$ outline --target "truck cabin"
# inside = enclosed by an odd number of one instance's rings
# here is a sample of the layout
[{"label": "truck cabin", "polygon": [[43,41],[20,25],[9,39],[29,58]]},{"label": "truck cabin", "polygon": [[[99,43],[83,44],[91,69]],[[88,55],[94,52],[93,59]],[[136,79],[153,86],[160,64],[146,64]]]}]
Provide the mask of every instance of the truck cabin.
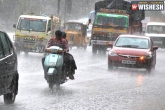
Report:
[{"label": "truck cabin", "polygon": [[30,31],[41,32],[45,32],[46,30],[47,19],[32,18],[24,16],[20,17],[17,27],[17,29],[21,31],[21,30],[26,31]]},{"label": "truck cabin", "polygon": [[79,32],[81,33],[82,31],[85,35],[87,31],[87,24],[83,24],[82,22],[76,21],[69,21],[65,23],[65,31]]},{"label": "truck cabin", "polygon": [[81,31],[82,29],[82,25],[81,24],[73,23],[66,23],[65,26],[65,30],[76,31]]},{"label": "truck cabin", "polygon": [[98,13],[97,12],[95,20],[94,25],[104,26],[119,27],[124,28],[128,28],[129,24],[129,17],[126,15],[112,14]]},{"label": "truck cabin", "polygon": [[95,16],[94,25],[95,26],[100,26],[109,27],[128,28],[129,26],[129,15],[124,13],[126,12],[123,10],[115,10],[111,9],[111,10],[106,9],[102,9],[102,10],[97,12]]},{"label": "truck cabin", "polygon": [[[51,31],[52,26],[58,28],[56,27],[60,28],[60,21],[58,17],[53,16],[52,19],[54,20],[51,20],[51,17],[47,16],[43,16],[27,15],[21,15],[19,18],[17,25],[17,27],[15,24],[12,26],[18,30],[23,31],[27,31],[31,32],[29,31],[38,32],[46,32]],[[52,24],[53,22],[53,26]]]}]

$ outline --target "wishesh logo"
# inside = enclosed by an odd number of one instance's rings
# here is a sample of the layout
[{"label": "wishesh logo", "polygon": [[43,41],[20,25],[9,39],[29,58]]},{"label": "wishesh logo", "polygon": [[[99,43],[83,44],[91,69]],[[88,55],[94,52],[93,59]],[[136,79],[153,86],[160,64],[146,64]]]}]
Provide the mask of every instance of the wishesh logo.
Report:
[{"label": "wishesh logo", "polygon": [[136,3],[132,4],[132,10],[138,10],[138,4],[134,4]]},{"label": "wishesh logo", "polygon": [[153,11],[163,11],[164,9],[164,1],[134,1],[130,2],[132,3],[132,10],[138,10]]}]

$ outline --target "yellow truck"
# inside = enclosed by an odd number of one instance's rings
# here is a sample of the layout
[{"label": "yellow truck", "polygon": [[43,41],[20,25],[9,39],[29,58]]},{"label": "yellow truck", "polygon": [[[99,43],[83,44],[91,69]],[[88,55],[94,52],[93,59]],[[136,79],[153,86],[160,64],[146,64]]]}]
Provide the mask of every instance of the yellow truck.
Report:
[{"label": "yellow truck", "polygon": [[61,22],[59,18],[55,16],[51,15],[50,16],[46,15],[38,15],[30,14],[28,15],[20,15],[20,18],[19,16],[17,24],[14,24],[13,26],[15,29],[15,35],[13,36],[14,42],[14,44],[16,48],[17,53],[20,54],[20,52],[25,52],[26,55],[28,52],[32,52],[43,53],[48,42],[51,37],[54,36],[55,31],[61,27]]},{"label": "yellow truck", "polygon": [[[92,45],[92,53],[96,55],[97,51],[101,51],[104,53],[106,52],[109,47],[108,45],[114,42],[119,35],[124,34],[141,34],[142,30],[142,25],[141,21],[145,18],[145,14],[144,11],[134,11],[130,10],[131,8],[131,3],[127,1],[121,0],[106,0],[102,1],[99,1],[95,3],[95,11],[91,12],[95,14],[92,28],[92,32],[90,44]],[[92,20],[90,16],[89,19],[89,23],[92,23]],[[122,1],[121,3],[118,1]],[[118,4],[119,3],[121,4]]]}]

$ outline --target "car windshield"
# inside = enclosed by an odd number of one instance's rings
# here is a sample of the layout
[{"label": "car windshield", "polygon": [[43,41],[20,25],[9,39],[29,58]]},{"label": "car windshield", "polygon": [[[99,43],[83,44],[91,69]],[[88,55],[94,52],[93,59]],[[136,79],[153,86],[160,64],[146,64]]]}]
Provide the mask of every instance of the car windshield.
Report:
[{"label": "car windshield", "polygon": [[22,17],[19,22],[18,25],[17,29],[22,30],[29,31],[44,32],[46,31],[46,24],[47,20],[41,19],[36,19],[28,18],[24,18]]},{"label": "car windshield", "polygon": [[117,47],[131,48],[142,49],[148,49],[149,47],[149,40],[145,38],[130,37],[120,37],[117,41],[115,45]]},{"label": "car windshield", "polygon": [[147,28],[147,33],[152,33],[161,34],[165,34],[165,30],[162,29],[165,27],[164,25],[148,25]]},{"label": "car windshield", "polygon": [[82,26],[80,24],[72,23],[67,23],[65,27],[65,30],[76,31],[81,31],[82,30]]},{"label": "car windshield", "polygon": [[124,15],[112,14],[98,13],[97,12],[96,17],[94,23],[94,25],[103,25],[117,27],[115,26],[124,27],[128,27],[128,16]]}]

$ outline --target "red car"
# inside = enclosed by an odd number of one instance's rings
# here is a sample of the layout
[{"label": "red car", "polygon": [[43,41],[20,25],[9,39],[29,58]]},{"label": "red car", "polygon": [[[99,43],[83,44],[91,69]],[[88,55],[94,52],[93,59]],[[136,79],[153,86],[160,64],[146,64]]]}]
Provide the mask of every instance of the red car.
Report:
[{"label": "red car", "polygon": [[154,68],[155,68],[156,62],[156,51],[158,48],[157,46],[153,46],[153,43],[150,37],[134,35],[120,35],[113,44],[110,44],[111,48],[109,51],[108,56],[108,69],[113,69],[114,65],[116,67],[120,67],[137,68],[144,68],[148,71],[151,72],[151,69]]}]

